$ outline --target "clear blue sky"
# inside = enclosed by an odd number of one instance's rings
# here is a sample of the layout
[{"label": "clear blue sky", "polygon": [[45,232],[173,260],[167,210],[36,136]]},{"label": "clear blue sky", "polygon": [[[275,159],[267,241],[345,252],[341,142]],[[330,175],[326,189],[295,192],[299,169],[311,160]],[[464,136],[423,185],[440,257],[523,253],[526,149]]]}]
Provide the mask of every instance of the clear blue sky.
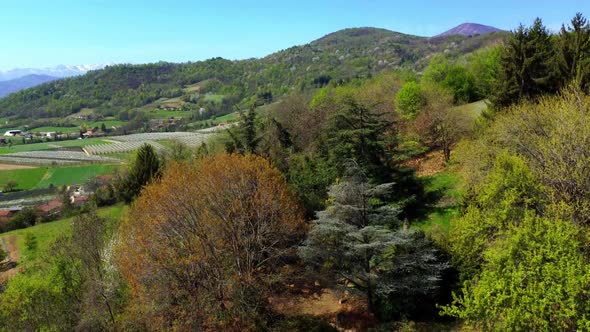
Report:
[{"label": "clear blue sky", "polygon": [[372,26],[417,35],[432,36],[464,22],[482,23],[504,29],[512,29],[520,23],[530,24],[535,17],[540,16],[549,28],[556,29],[579,11],[590,17],[590,0],[472,0],[448,1],[343,0],[247,1],[129,0],[0,0],[0,71],[14,68],[55,66],[59,64],[142,63],[162,60],[177,62],[201,60],[217,56],[233,59],[260,57],[291,46],[306,43],[334,31],[349,27]]}]

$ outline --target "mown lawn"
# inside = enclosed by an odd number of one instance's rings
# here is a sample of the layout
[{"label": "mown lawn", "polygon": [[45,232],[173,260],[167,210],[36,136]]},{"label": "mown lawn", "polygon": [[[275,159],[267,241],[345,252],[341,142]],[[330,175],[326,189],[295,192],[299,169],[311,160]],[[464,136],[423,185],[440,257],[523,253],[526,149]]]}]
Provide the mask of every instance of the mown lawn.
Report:
[{"label": "mown lawn", "polygon": [[[73,218],[66,218],[60,220],[36,225],[32,227],[8,232],[0,234],[0,237],[4,237],[10,235],[17,235],[17,243],[20,253],[20,258],[19,265],[25,265],[35,261],[39,255],[49,249],[52,242],[61,234],[68,234],[71,230],[70,226]],[[99,216],[112,219],[119,220],[123,214],[127,207],[122,204],[98,209]],[[25,243],[25,237],[27,233],[33,234],[37,242],[37,248],[34,250],[27,249]]]},{"label": "mown lawn", "polygon": [[4,186],[8,181],[13,180],[18,184],[17,188],[22,190],[46,188],[52,184],[55,186],[74,184],[81,184],[97,176],[111,174],[120,166],[114,165],[98,164],[96,165],[91,165],[64,167],[45,167],[25,169],[0,171],[0,188]]}]

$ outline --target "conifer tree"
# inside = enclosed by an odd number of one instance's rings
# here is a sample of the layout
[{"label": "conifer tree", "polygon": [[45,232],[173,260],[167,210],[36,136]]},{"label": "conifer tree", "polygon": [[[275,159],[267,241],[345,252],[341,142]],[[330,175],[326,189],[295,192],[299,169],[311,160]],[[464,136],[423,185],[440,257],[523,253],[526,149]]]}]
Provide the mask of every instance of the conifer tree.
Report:
[{"label": "conifer tree", "polygon": [[531,27],[519,26],[509,37],[503,50],[501,58],[501,69],[497,83],[496,94],[493,99],[496,105],[501,107],[510,105],[522,99],[538,97],[543,94],[556,92],[558,87],[557,78],[556,52],[551,36],[539,18],[537,18]]},{"label": "conifer tree", "polygon": [[577,13],[571,21],[571,26],[566,27],[562,25],[558,41],[558,60],[561,77],[565,81],[562,83],[574,82],[575,85],[583,89],[588,89],[590,82],[590,25],[587,20],[581,13]]}]

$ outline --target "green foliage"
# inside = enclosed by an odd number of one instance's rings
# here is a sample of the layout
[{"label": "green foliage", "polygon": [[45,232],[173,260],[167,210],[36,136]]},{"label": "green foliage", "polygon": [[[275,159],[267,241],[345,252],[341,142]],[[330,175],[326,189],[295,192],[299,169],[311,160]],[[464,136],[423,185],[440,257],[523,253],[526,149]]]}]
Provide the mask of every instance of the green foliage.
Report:
[{"label": "green foliage", "polygon": [[18,187],[18,183],[14,180],[9,180],[4,184],[3,191],[6,192],[10,192],[14,191]]},{"label": "green foliage", "polygon": [[27,249],[27,250],[32,251],[36,250],[38,245],[38,243],[36,237],[33,233],[29,232],[27,232],[25,236],[24,242]]},{"label": "green foliage", "polygon": [[304,155],[297,155],[290,160],[290,166],[287,178],[290,185],[299,196],[300,201],[302,202],[309,216],[313,216],[316,211],[324,210],[327,197],[328,187],[336,180],[336,170],[328,165],[326,162],[320,159],[314,159]]},{"label": "green foliage", "polygon": [[9,230],[13,230],[25,228],[35,225],[38,217],[36,210],[33,208],[24,208],[24,209],[15,214],[9,221],[4,230],[5,231]]},{"label": "green foliage", "polygon": [[413,118],[420,109],[424,102],[424,98],[422,94],[422,90],[420,86],[417,82],[411,81],[404,84],[401,89],[397,93],[395,99],[396,110],[403,116],[406,118]]},{"label": "green foliage", "polygon": [[331,163],[339,170],[339,174],[343,174],[347,164],[351,161],[356,162],[369,178],[379,180],[385,180],[391,177],[392,168],[390,164],[389,155],[385,149],[388,144],[385,132],[393,130],[392,123],[385,119],[383,115],[373,111],[350,95],[346,95],[339,107],[339,111],[332,115],[326,134]]},{"label": "green foliage", "polygon": [[477,93],[475,83],[475,79],[465,66],[452,62],[448,57],[441,55],[437,55],[431,59],[428,66],[423,73],[423,81],[429,84],[440,85],[452,92],[455,103],[468,102],[472,102],[477,100],[481,97]]},{"label": "green foliage", "polygon": [[129,203],[139,196],[141,189],[151,181],[160,176],[161,168],[161,161],[154,148],[148,144],[144,144],[136,152],[135,158],[126,174],[121,175],[115,184],[119,198]]},{"label": "green foliage", "polygon": [[329,191],[330,203],[326,210],[319,212],[306,241],[299,251],[300,255],[306,263],[333,272],[335,277],[344,277],[358,288],[366,292],[369,311],[374,312],[374,297],[379,285],[378,273],[383,265],[387,264],[382,258],[388,249],[399,242],[399,238],[395,232],[390,230],[388,226],[396,227],[400,224],[397,216],[400,209],[384,202],[391,194],[393,187],[391,183],[374,186],[368,184],[359,169],[351,168],[352,175],[331,186]]},{"label": "green foliage", "polygon": [[522,99],[535,98],[543,94],[556,92],[558,88],[557,80],[556,51],[555,46],[548,31],[538,17],[531,27],[519,26],[517,30],[512,32],[503,49],[500,60],[501,68],[495,89],[495,94],[493,100],[496,105],[501,107],[510,105]]},{"label": "green foliage", "polygon": [[559,70],[560,68],[561,79],[566,83],[572,82],[583,90],[588,91],[590,83],[590,25],[587,20],[581,13],[577,13],[571,21],[571,26],[566,27],[562,26],[557,43]]},{"label": "green foliage", "polygon": [[8,256],[7,252],[2,248],[0,248],[0,262],[3,262]]},{"label": "green foliage", "polygon": [[[113,257],[110,251],[111,223],[94,212],[63,223],[59,235],[53,234],[49,244],[44,242],[39,248],[43,250],[36,261],[27,261],[27,269],[10,280],[0,302],[0,330],[12,331],[19,330],[110,330],[114,328],[114,317],[122,304],[122,289],[118,279],[118,275],[112,264]],[[45,236],[45,232],[36,233],[31,229],[24,234],[27,251],[36,251],[29,244],[35,242],[36,234]],[[60,222],[42,225],[51,225]]]},{"label": "green foliage", "polygon": [[498,46],[494,47],[486,48],[477,51],[468,56],[468,63],[467,68],[474,81],[475,89],[478,96],[485,98],[490,98],[494,92],[494,88],[497,84],[498,74],[501,68],[500,63],[500,59],[502,48]]},{"label": "green foliage", "polygon": [[451,224],[450,243],[455,265],[459,268],[463,278],[468,278],[479,272],[483,259],[483,253],[490,246],[500,233],[519,223],[527,211],[542,207],[542,189],[538,181],[525,163],[521,158],[503,153],[498,155],[492,171],[488,174],[483,183],[475,190],[476,194],[472,199],[465,213]]},{"label": "green foliage", "polygon": [[581,251],[580,229],[568,220],[536,217],[529,213],[522,220],[519,227],[504,231],[503,236],[486,252],[482,272],[472,280],[464,284],[462,296],[455,298],[454,304],[443,308],[443,313],[463,319],[477,328],[488,331],[527,330],[532,331],[583,330],[590,328],[589,314],[590,308],[587,299],[590,288],[590,266]]}]

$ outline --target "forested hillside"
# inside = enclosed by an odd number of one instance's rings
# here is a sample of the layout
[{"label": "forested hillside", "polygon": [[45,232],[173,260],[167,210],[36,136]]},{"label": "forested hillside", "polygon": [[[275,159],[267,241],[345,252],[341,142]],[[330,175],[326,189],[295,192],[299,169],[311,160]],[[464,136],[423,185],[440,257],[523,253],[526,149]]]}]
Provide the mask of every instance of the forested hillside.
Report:
[{"label": "forested hillside", "polygon": [[[383,71],[404,68],[420,70],[426,65],[428,57],[436,53],[444,53],[452,57],[457,57],[486,46],[497,43],[506,36],[502,33],[471,37],[454,36],[435,38],[417,37],[375,28],[358,28],[339,31],[302,46],[298,46],[258,59],[233,61],[217,58],[199,62],[178,64],[168,63],[158,63],[142,65],[117,65],[108,67],[103,70],[92,71],[82,76],[60,80],[16,93],[0,100],[0,117],[41,118],[63,117],[86,108],[96,109],[100,114],[107,116],[117,115],[121,111],[129,111],[163,98],[181,97],[196,104],[199,97],[195,92],[223,95],[232,104],[246,104],[260,96],[266,103],[288,93],[321,87],[332,81],[343,82],[356,78],[369,77]],[[182,89],[196,83],[200,84],[193,89]]]}]

